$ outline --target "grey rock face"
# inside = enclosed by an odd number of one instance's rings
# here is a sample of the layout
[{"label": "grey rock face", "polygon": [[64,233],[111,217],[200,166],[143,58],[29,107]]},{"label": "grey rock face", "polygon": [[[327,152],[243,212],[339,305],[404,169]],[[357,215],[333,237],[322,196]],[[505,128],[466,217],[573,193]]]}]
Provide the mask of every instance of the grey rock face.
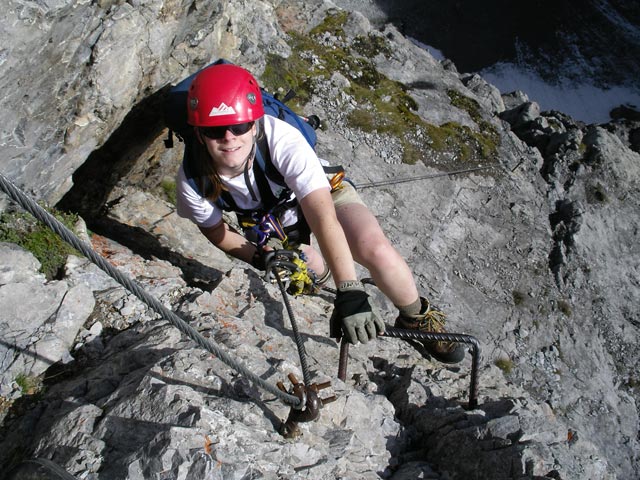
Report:
[{"label": "grey rock face", "polygon": [[[47,2],[36,5],[9,0],[5,8],[6,18],[0,37],[3,46],[0,65],[6,95],[3,100],[1,153],[4,174],[40,199],[55,203],[72,187],[72,175],[98,147],[102,147],[132,109],[140,103],[153,103],[154,96],[170,83],[185,76],[191,65],[203,65],[215,56],[236,60],[242,51],[246,64],[259,68],[265,67],[260,50],[265,47],[275,53],[288,53],[280,34],[272,25],[273,7],[260,1],[250,7],[243,2],[167,2],[155,0],[134,6],[126,2],[86,2],[73,0],[62,2]],[[146,137],[157,135],[162,128],[162,116],[160,108],[152,115],[137,119],[137,140],[144,143]],[[114,146],[113,156],[118,154],[118,146]]]},{"label": "grey rock face", "polygon": [[3,259],[2,276],[0,283],[0,353],[2,359],[0,383],[3,397],[13,398],[20,393],[16,380],[21,377],[38,377],[53,364],[62,360],[69,361],[69,350],[79,330],[93,310],[94,300],[91,290],[83,285],[72,286],[63,281],[46,283],[43,275],[38,274],[39,263],[31,254],[11,244],[2,243],[0,247],[0,255]]},{"label": "grey rock face", "polygon": [[[580,125],[559,112],[541,112],[534,100],[518,93],[502,98],[482,78],[462,76],[404,38],[394,27],[382,25],[382,33],[392,52],[372,59],[380,72],[406,86],[424,120],[438,126],[450,121],[475,131],[491,125],[499,138],[499,149],[483,170],[444,175],[459,166],[452,151],[416,165],[402,164],[399,142],[384,134],[363,132],[348,124],[347,114],[358,102],[347,90],[352,80],[338,73],[316,80],[316,93],[305,108],[329,121],[319,133],[319,156],[344,165],[391,240],[412,267],[421,292],[447,311],[449,330],[475,335],[482,345],[478,409],[465,410],[470,380],[470,356],[459,366],[444,367],[407,342],[386,338],[350,350],[346,381],[337,380],[339,348],[327,335],[332,295],[291,299],[314,382],[332,381],[320,396],[337,395],[313,422],[299,424],[303,436],[289,441],[277,432],[291,408],[200,347],[86,260],[70,257],[63,281],[45,282],[33,257],[10,244],[0,247],[3,418],[0,465],[9,468],[21,459],[49,459],[80,479],[191,478],[381,478],[610,479],[638,477],[637,347],[638,261],[638,153],[632,148],[637,124],[627,118],[605,126]],[[159,109],[162,88],[219,56],[238,61],[260,76],[265,63],[263,52],[291,55],[281,23],[307,30],[336,6],[327,2],[156,2],[144,3],[66,3],[35,6],[11,4],[8,30],[17,40],[2,67],[7,82],[32,74],[38,92],[28,99],[14,92],[4,100],[3,144],[3,171],[40,197],[54,202],[68,192],[71,171],[81,192],[70,200],[95,204],[103,216],[92,219],[101,232],[90,237],[94,248],[197,330],[270,384],[303,374],[289,318],[277,287],[262,280],[256,271],[226,257],[207,243],[195,226],[177,217],[173,206],[161,199],[155,186],[177,169],[180,148],[165,152]],[[322,38],[328,49],[364,34],[380,35],[360,13],[349,15],[343,38]],[[14,381],[18,373],[43,377],[44,389],[38,397],[24,396]],[[451,104],[450,89],[478,102],[479,117]],[[394,323],[395,308],[372,287],[368,287],[388,324]],[[376,181],[414,180],[372,187]]]}]

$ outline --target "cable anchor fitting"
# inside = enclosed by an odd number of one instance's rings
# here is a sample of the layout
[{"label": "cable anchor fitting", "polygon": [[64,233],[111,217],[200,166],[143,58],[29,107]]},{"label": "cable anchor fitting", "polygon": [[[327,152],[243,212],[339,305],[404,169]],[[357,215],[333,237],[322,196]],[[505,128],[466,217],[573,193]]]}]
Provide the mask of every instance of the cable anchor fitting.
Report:
[{"label": "cable anchor fitting", "polygon": [[292,384],[292,388],[287,392],[286,388],[282,382],[277,382],[277,387],[282,391],[293,395],[299,398],[300,402],[296,405],[292,406],[286,421],[281,423],[279,431],[285,438],[292,439],[298,438],[303,435],[297,423],[314,421],[319,417],[320,409],[326,404],[337,400],[335,395],[321,399],[318,394],[320,390],[327,388],[332,384],[329,381],[318,384],[314,383],[308,386],[298,381],[294,374],[290,373],[288,377]]}]

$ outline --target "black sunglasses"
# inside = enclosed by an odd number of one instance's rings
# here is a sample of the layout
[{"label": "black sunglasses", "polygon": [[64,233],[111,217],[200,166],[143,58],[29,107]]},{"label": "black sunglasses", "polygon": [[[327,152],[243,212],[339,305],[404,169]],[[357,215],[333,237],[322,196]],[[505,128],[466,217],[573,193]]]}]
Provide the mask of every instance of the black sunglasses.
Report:
[{"label": "black sunglasses", "polygon": [[254,124],[253,120],[252,122],[248,122],[239,124],[224,126],[204,127],[200,127],[199,130],[201,134],[208,138],[213,139],[220,139],[224,138],[226,131],[229,130],[233,135],[237,136],[242,135],[246,133],[251,129]]}]

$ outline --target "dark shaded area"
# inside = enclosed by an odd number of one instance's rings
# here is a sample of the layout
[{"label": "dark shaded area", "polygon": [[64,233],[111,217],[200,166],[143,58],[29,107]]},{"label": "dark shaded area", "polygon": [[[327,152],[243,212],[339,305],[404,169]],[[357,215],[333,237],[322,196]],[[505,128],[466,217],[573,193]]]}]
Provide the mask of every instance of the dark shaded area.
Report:
[{"label": "dark shaded area", "polygon": [[[503,479],[557,480],[562,478],[555,469],[542,476],[533,475],[534,466],[531,460],[526,459],[526,442],[520,442],[522,431],[507,428],[517,400],[503,397],[483,403],[479,408],[485,413],[478,415],[476,411],[466,412],[457,407],[461,402],[434,395],[429,387],[429,379],[416,378],[415,367],[400,367],[381,357],[371,357],[375,370],[369,374],[369,380],[374,382],[395,408],[395,415],[405,426],[400,438],[394,438],[388,446],[396,461],[388,468],[392,474],[409,464],[413,465],[412,472],[416,477],[401,476],[403,478],[435,478],[431,472],[438,472],[438,478],[477,478],[477,471],[492,471],[492,478]],[[414,391],[419,386],[424,388],[424,404],[418,405],[410,402],[407,391],[413,387]],[[506,426],[505,430],[495,429],[491,424],[502,424]]]},{"label": "dark shaded area", "polygon": [[556,201],[556,210],[549,215],[549,220],[552,231],[553,245],[549,254],[549,268],[553,272],[557,285],[562,285],[563,281],[562,276],[562,270],[566,262],[566,256],[572,249],[574,245],[574,236],[580,229],[582,222],[582,213],[579,205],[575,202],[564,199]]},{"label": "dark shaded area", "polygon": [[89,217],[85,218],[88,228],[93,232],[113,240],[121,245],[125,246],[138,255],[148,260],[155,258],[166,261],[181,269],[183,278],[189,286],[211,292],[222,281],[223,272],[203,264],[191,258],[186,257],[164,245],[153,235],[141,228],[127,225],[106,216],[101,216],[96,218]]},{"label": "dark shaded area", "polygon": [[83,165],[76,170],[73,175],[74,185],[60,201],[57,206],[60,210],[77,213],[85,219],[98,217],[103,213],[109,195],[118,182],[130,172],[138,160],[149,148],[165,127],[165,120],[162,114],[165,99],[170,85],[144,98],[130,110],[122,123],[114,132],[103,146],[92,153]]},{"label": "dark shaded area", "polygon": [[[35,439],[47,437],[47,433],[59,419],[82,407],[91,403],[97,404],[113,393],[123,380],[136,386],[157,361],[175,352],[173,348],[135,348],[144,345],[145,338],[156,330],[167,327],[161,325],[154,327],[143,335],[136,328],[117,334],[106,351],[106,357],[114,358],[113,364],[105,364],[104,357],[94,356],[89,350],[85,357],[83,349],[75,353],[79,360],[65,365],[55,364],[45,373],[42,391],[35,395],[22,396],[11,405],[0,431],[0,471],[5,472],[17,467],[17,473],[22,474],[23,467],[27,472],[44,470],[48,474],[57,473],[54,465],[66,465],[68,460],[79,450],[75,446],[50,444],[40,451],[40,457],[52,461],[43,467],[31,465],[38,443]],[[125,433],[133,437],[141,437],[149,432],[132,428],[112,433],[106,438],[116,438],[118,447],[123,442]],[[167,430],[170,426],[156,425],[155,431]],[[52,477],[44,476],[37,478],[48,479]],[[105,417],[97,421],[109,421]],[[109,478],[123,478],[122,475]],[[23,461],[28,464],[19,466]]]},{"label": "dark shaded area", "polygon": [[635,82],[640,69],[640,45],[632,33],[613,23],[611,18],[623,19],[637,26],[640,24],[640,6],[635,2],[609,1],[609,11],[601,10],[602,3],[594,0],[534,0],[527,2],[515,2],[508,0],[491,0],[479,2],[475,0],[458,0],[445,2],[433,0],[376,0],[377,4],[402,33],[441,50],[463,72],[473,72],[502,61],[527,64],[536,68],[543,77],[553,81],[561,73],[556,70],[564,61],[573,61],[577,49],[590,65],[576,65],[604,83],[618,84],[627,81]]},{"label": "dark shaded area", "polygon": [[70,474],[61,467],[48,459],[40,458],[36,458],[24,462],[8,474],[8,480],[76,480],[77,477]]},{"label": "dark shaded area", "polygon": [[[149,409],[155,404],[167,408],[160,394],[154,401],[155,394],[168,385],[183,385],[212,399],[227,398],[242,402],[252,402],[262,410],[276,432],[282,421],[269,406],[269,400],[261,400],[256,387],[250,384],[246,378],[233,376],[228,380],[221,376],[219,385],[210,385],[204,378],[202,383],[193,383],[154,371],[153,367],[161,360],[169,358],[186,345],[149,347],[150,339],[160,331],[172,327],[162,324],[152,326],[140,324],[124,331],[109,331],[110,339],[104,350],[93,350],[88,344],[74,353],[76,361],[66,364],[57,363],[46,371],[41,394],[21,397],[12,404],[0,431],[0,472],[11,472],[10,480],[33,479],[43,480],[75,478],[59,466],[69,464],[81,449],[77,445],[77,438],[70,438],[68,442],[40,443],[60,420],[87,406],[93,405],[104,409],[104,414],[95,418],[94,434],[106,443],[99,453],[104,459],[99,474],[100,478],[118,479],[127,477],[128,464],[125,460],[142,445],[144,454],[152,458],[156,449],[161,452],[172,427],[191,428],[200,420],[200,408],[190,405],[174,410],[172,422],[156,422],[112,413],[128,401],[129,396],[138,390],[146,377],[158,379],[149,389]],[[261,375],[266,378],[274,373],[275,369]],[[156,472],[147,472],[144,478],[151,478]],[[35,458],[36,450],[40,458]]]},{"label": "dark shaded area", "polygon": [[515,2],[508,0],[495,0],[479,2],[472,0],[443,1],[405,0],[398,1],[380,0],[376,2],[403,33],[442,50],[446,56],[453,60],[461,71],[474,71],[499,61],[513,60],[516,56],[515,43],[519,39],[534,48],[549,43],[549,33],[555,31],[563,22],[562,18],[567,15],[562,1],[552,0],[536,0],[529,2]]}]

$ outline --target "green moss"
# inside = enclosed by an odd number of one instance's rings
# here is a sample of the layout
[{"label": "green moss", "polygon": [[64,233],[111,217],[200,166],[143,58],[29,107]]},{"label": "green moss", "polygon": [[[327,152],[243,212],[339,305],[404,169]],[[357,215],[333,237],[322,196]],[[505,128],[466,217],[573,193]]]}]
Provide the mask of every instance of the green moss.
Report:
[{"label": "green moss", "polygon": [[315,27],[309,32],[311,36],[323,35],[327,34],[339,37],[345,37],[344,27],[349,15],[348,11],[342,10],[330,9],[327,15],[321,23]]},{"label": "green moss", "polygon": [[559,310],[567,317],[571,317],[572,313],[572,309],[570,304],[567,302],[563,300],[559,300],[557,303]]},{"label": "green moss", "polygon": [[606,191],[605,187],[599,183],[594,184],[590,184],[585,187],[586,199],[589,204],[605,204],[610,202],[610,198]]},{"label": "green moss", "polygon": [[[60,277],[68,255],[73,254],[78,255],[78,252],[61,239],[56,233],[38,222],[34,217],[24,213],[5,213],[0,216],[0,242],[14,243],[29,251],[37,258],[41,265],[40,271],[50,280]],[[78,219],[76,214],[68,214],[53,210],[48,210],[68,228],[72,229]]]},{"label": "green moss", "polygon": [[358,99],[358,104],[362,106],[350,113],[349,118],[352,125],[366,131],[375,131],[392,135],[402,139],[408,134],[415,131],[422,126],[421,118],[413,112],[417,109],[417,104],[404,90],[404,85],[385,78],[381,78],[374,82],[375,89],[354,82],[348,90],[349,93]]},{"label": "green moss", "polygon": [[363,57],[366,58],[373,58],[381,53],[383,55],[388,58],[392,53],[389,43],[383,36],[370,33],[367,37],[361,36],[356,37],[353,42],[352,45],[353,50]]},{"label": "green moss", "polygon": [[470,98],[463,95],[459,92],[455,90],[449,89],[446,93],[450,100],[452,105],[456,107],[469,113],[470,117],[475,121],[473,122],[479,123],[482,119],[481,110],[479,105],[476,100]]},{"label": "green moss", "polygon": [[404,142],[403,146],[404,150],[403,155],[403,163],[413,165],[420,161],[424,161],[424,155],[422,149],[410,142]]},{"label": "green moss", "polygon": [[512,297],[514,301],[514,305],[517,306],[521,305],[525,302],[526,296],[525,294],[519,291],[515,290],[512,293]]},{"label": "green moss", "polygon": [[167,178],[167,179],[162,180],[161,185],[162,190],[165,196],[169,202],[173,205],[177,205],[177,201],[176,184],[174,179]]},{"label": "green moss", "polygon": [[15,379],[16,384],[18,385],[21,390],[23,395],[34,395],[38,393],[42,390],[42,381],[41,377],[37,376],[32,376],[23,374],[19,374]]},{"label": "green moss", "polygon": [[298,32],[289,32],[292,54],[286,59],[272,54],[267,56],[267,64],[261,79],[264,86],[272,92],[282,88],[296,91],[297,105],[291,105],[298,113],[315,92],[316,79],[328,79],[336,71],[348,79],[350,84],[345,93],[353,97],[358,107],[347,115],[350,125],[366,132],[375,132],[392,136],[398,140],[403,150],[403,162],[411,164],[421,161],[432,162],[435,157],[443,153],[453,163],[481,162],[494,158],[500,137],[493,125],[483,119],[480,106],[476,101],[453,90],[447,92],[452,105],[466,111],[478,126],[478,131],[455,123],[449,123],[439,126],[425,123],[417,113],[418,105],[408,92],[406,86],[383,75],[376,69],[373,58],[379,55],[389,57],[392,53],[387,39],[381,35],[372,33],[366,36],[357,36],[350,46],[345,37],[344,27],[349,15],[346,11],[332,10],[322,22],[305,35]]},{"label": "green moss", "polygon": [[496,154],[499,141],[499,135],[497,129],[483,118],[481,108],[477,101],[463,95],[458,91],[450,89],[447,93],[452,105],[467,112],[472,120],[478,125],[479,129],[477,132],[469,129],[470,143],[474,144],[474,147],[481,157],[485,158],[489,158]]},{"label": "green moss", "polygon": [[276,94],[280,88],[288,89],[292,89],[296,94],[292,104],[288,104],[292,109],[300,111],[301,106],[309,100],[313,92],[310,82],[312,77],[306,69],[307,61],[303,59],[295,54],[286,59],[273,54],[267,54],[267,65],[261,78],[264,88]]},{"label": "green moss", "polygon": [[511,373],[514,367],[514,363],[511,359],[505,358],[500,358],[495,360],[494,364],[499,368],[506,374],[507,374]]}]

